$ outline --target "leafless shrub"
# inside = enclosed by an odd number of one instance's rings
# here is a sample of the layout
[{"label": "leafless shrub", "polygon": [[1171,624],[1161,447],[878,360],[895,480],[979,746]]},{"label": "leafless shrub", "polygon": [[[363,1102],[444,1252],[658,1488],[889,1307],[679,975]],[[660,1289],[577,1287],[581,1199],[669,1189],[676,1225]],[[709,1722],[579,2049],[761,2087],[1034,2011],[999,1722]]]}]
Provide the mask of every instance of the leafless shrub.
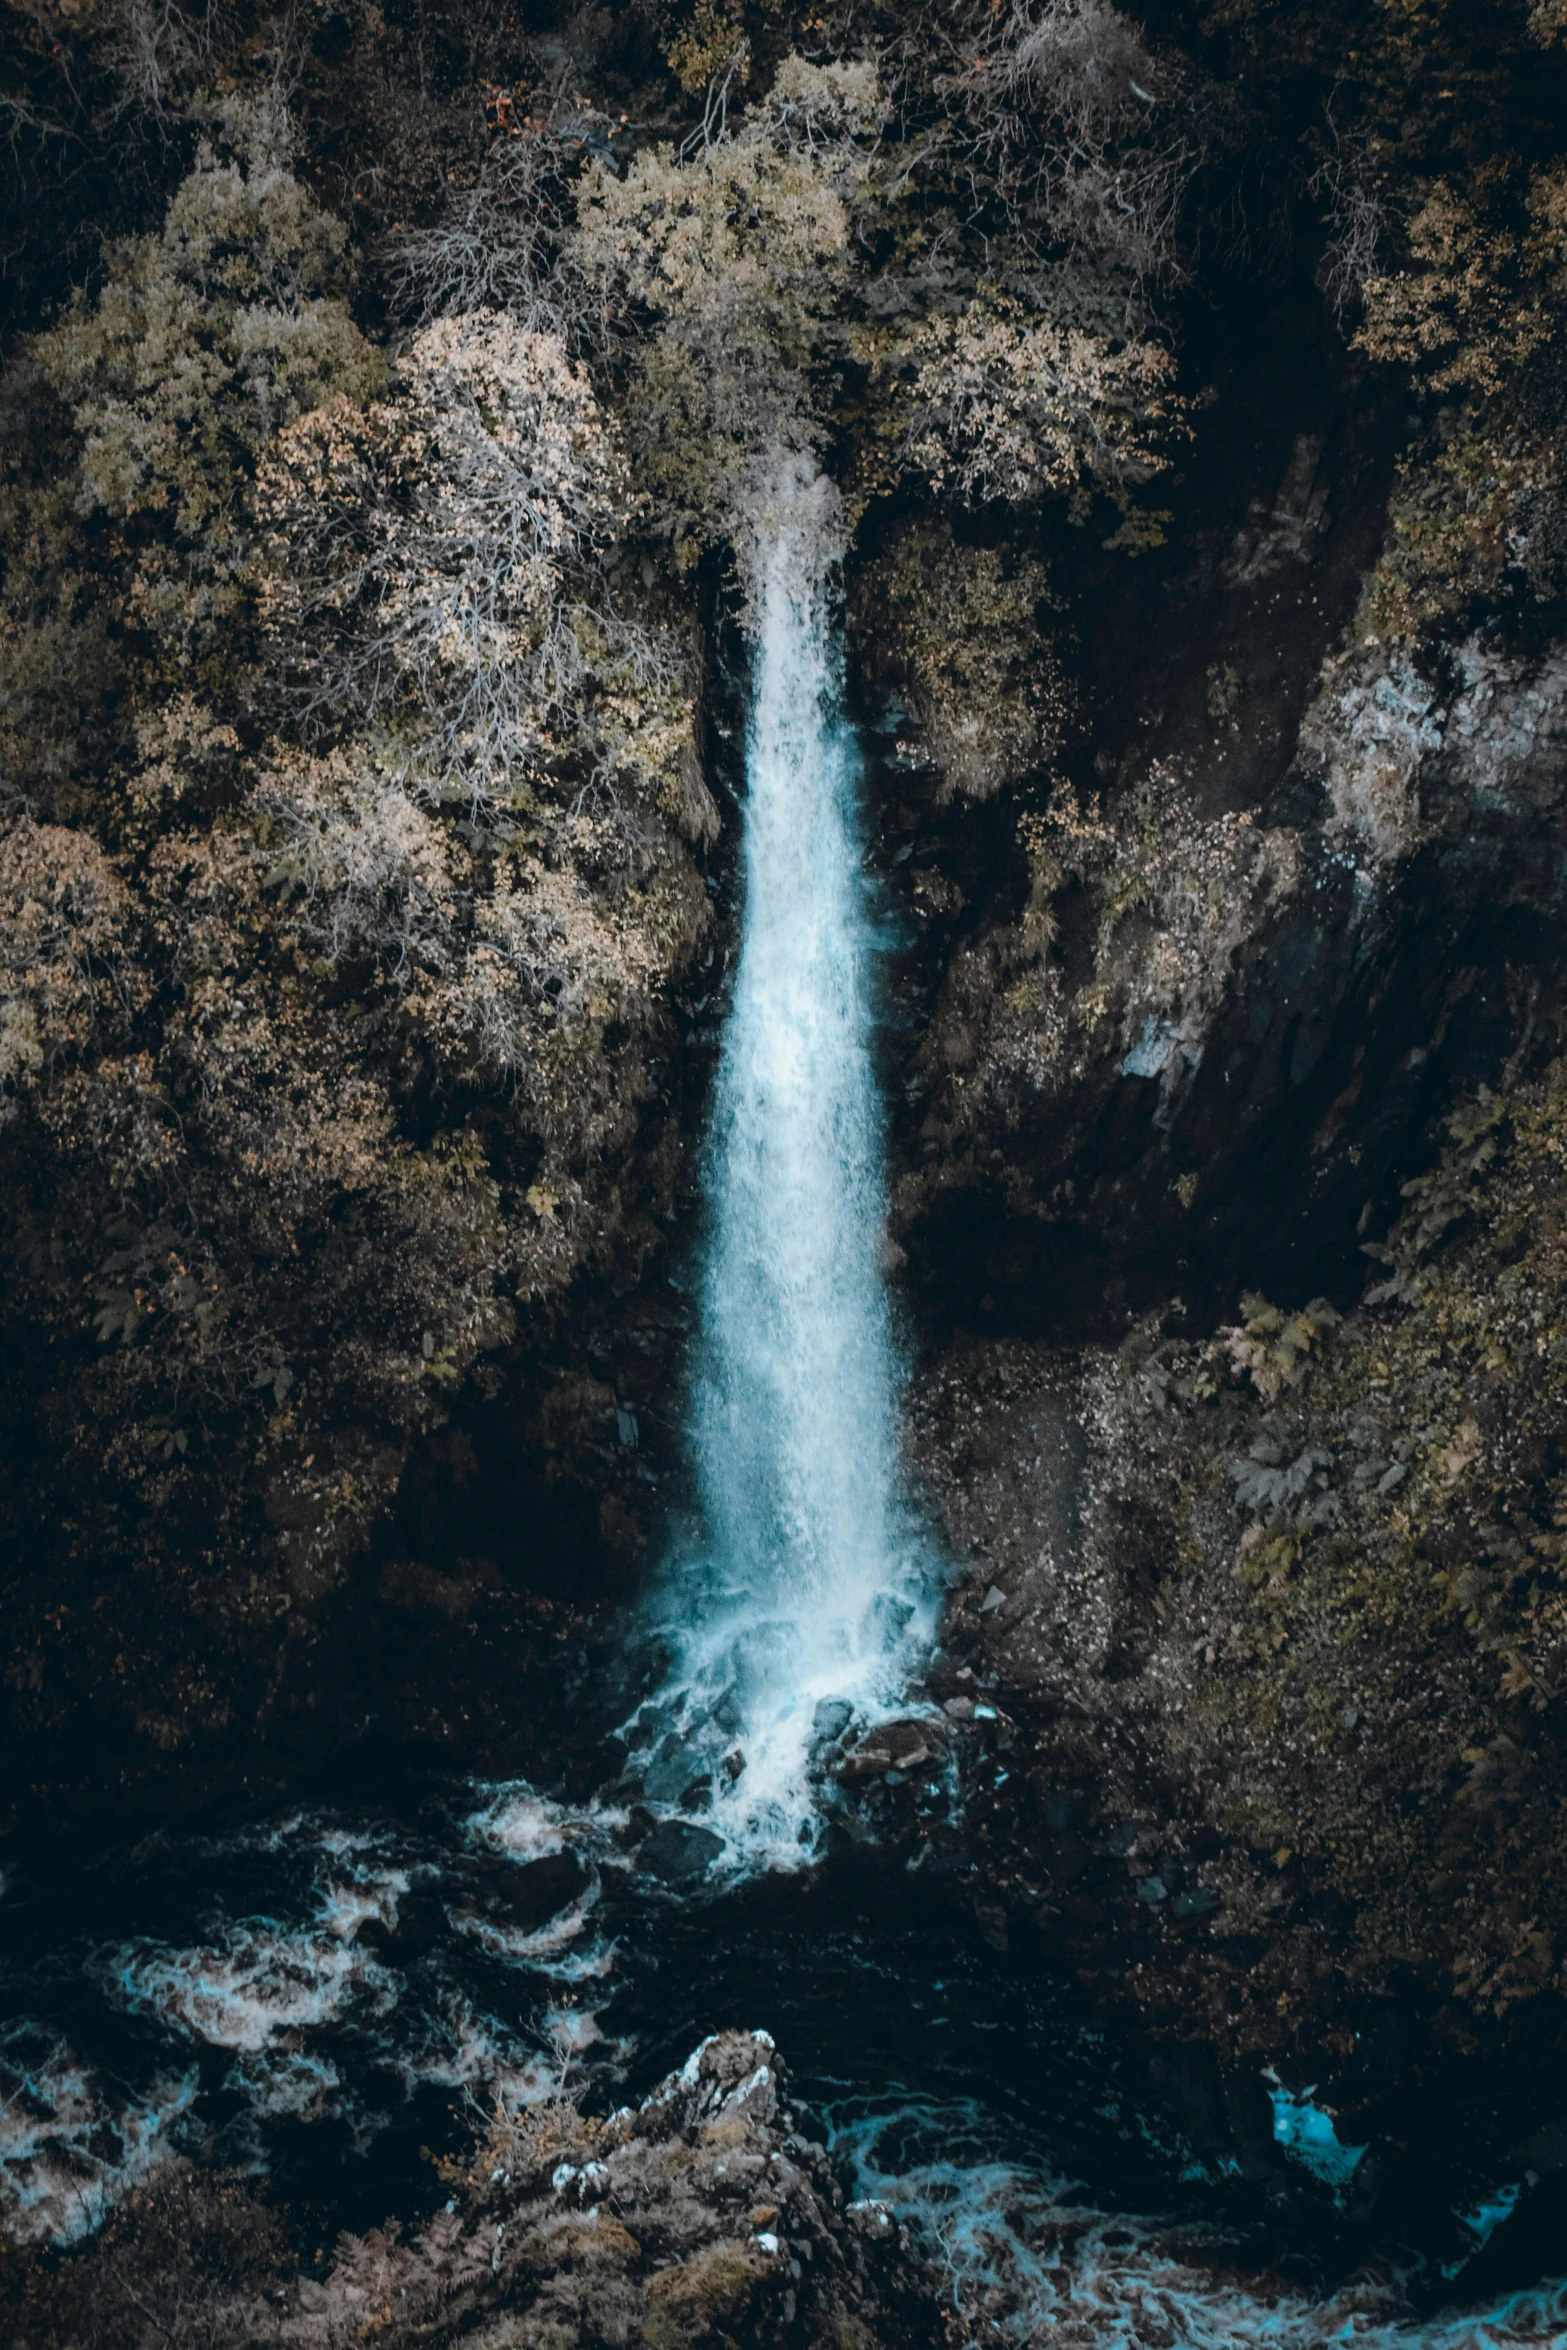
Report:
[{"label": "leafless shrub", "polygon": [[678,151],[680,162],[687,162],[724,141],[729,133],[729,107],[737,85],[744,82],[749,72],[751,46],[748,38],[740,36],[706,84],[702,121],[682,143]]},{"label": "leafless shrub", "polygon": [[493,308],[509,310],[522,330],[557,334],[573,351],[602,344],[605,328],[602,304],[594,300],[569,252],[569,232],[574,216],[573,179],[585,155],[611,156],[618,125],[581,94],[574,57],[563,47],[524,100],[509,90],[489,89],[489,139],[476,173],[467,185],[450,187],[444,210],[435,224],[396,235],[383,248],[393,311],[418,327],[437,317]]},{"label": "leafless shrub", "polygon": [[945,87],[963,105],[969,176],[981,203],[999,202],[1014,234],[1069,249],[1127,274],[1139,284],[1180,281],[1186,271],[1179,252],[1179,231],[1188,190],[1210,154],[1214,131],[1211,96],[1189,65],[1152,51],[1134,25],[1106,0],[1011,0],[1004,15],[986,14],[976,46]]},{"label": "leafless shrub", "polygon": [[177,5],[177,0],[126,0],[110,43],[110,56],[126,102],[159,114],[165,111],[171,90],[187,82],[210,54],[221,11],[217,0],[189,9]]},{"label": "leafless shrub", "polygon": [[[213,60],[242,36],[239,13],[229,0],[122,0],[104,50],[114,92],[111,115],[136,114],[166,134],[210,95]],[[273,29],[285,44],[292,33],[291,12],[286,12]],[[280,51],[272,51],[274,67]]]},{"label": "leafless shrub", "polygon": [[452,193],[444,216],[432,226],[400,236],[386,247],[388,290],[393,310],[419,328],[440,316],[490,309],[509,311],[523,331],[553,333],[572,345],[597,339],[596,322],[601,315],[560,246],[570,197],[556,142],[532,131],[492,144],[471,187]]},{"label": "leafless shrub", "polygon": [[258,788],[254,805],[269,827],[267,886],[287,892],[297,903],[304,933],[333,964],[360,953],[400,977],[414,960],[436,969],[447,962],[451,917],[451,879],[442,830],[411,798],[398,775],[340,752],[320,760],[284,753],[272,775]]},{"label": "leafless shrub", "polygon": [[1363,306],[1366,287],[1377,274],[1388,223],[1387,208],[1375,185],[1375,160],[1365,139],[1342,133],[1328,108],[1327,119],[1331,142],[1307,181],[1307,192],[1323,209],[1328,233],[1317,280],[1339,323]]}]

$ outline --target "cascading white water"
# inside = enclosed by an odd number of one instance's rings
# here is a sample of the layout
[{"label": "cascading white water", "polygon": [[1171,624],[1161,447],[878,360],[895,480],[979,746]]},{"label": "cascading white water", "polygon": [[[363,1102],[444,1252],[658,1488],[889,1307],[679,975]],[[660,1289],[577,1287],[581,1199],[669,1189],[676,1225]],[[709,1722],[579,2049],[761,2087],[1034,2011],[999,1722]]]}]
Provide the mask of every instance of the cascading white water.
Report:
[{"label": "cascading white water", "polygon": [[883,1279],[884,1181],[881,1110],[872,1058],[874,933],[857,819],[858,758],[841,706],[841,635],[830,582],[841,545],[837,494],[805,462],[782,463],[753,514],[750,565],[754,695],[747,743],[742,942],[706,1151],[709,1227],[689,1428],[700,1524],[674,1557],[665,1593],[676,1614],[662,1629],[677,1658],[669,1689],[678,1702],[664,1773],[670,1794],[694,1739],[706,1761],[727,1747],[710,1818],[736,1856],[785,1864],[814,1850],[819,1822],[807,1766],[823,1721],[886,1718],[934,1627],[931,1564],[901,1490],[898,1462],[899,1356]]}]

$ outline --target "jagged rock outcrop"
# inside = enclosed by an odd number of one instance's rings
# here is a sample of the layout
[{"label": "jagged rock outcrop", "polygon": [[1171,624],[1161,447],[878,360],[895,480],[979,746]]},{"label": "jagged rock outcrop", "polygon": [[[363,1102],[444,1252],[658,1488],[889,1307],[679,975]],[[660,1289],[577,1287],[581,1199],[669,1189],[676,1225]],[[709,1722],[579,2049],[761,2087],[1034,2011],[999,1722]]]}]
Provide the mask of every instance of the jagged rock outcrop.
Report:
[{"label": "jagged rock outcrop", "polygon": [[880,2204],[850,2204],[821,2145],[803,2133],[787,2102],[787,2076],[769,2035],[727,2030],[710,2037],[639,2105],[591,2119],[566,2100],[519,2108],[498,2081],[493,2119],[468,2158],[440,2165],[451,2194],[433,2216],[348,2238],[301,2270],[286,2224],[240,2181],[171,2164],[134,2193],[90,2245],[52,2265],[35,2255],[0,2269],[0,2306],[18,2350],[248,2350],[263,2343],[327,2350],[373,2338],[391,2350],[465,2342],[497,2350],[682,2350],[688,2345],[742,2343],[772,2350],[915,2350],[944,2340],[933,2282],[909,2236]]}]

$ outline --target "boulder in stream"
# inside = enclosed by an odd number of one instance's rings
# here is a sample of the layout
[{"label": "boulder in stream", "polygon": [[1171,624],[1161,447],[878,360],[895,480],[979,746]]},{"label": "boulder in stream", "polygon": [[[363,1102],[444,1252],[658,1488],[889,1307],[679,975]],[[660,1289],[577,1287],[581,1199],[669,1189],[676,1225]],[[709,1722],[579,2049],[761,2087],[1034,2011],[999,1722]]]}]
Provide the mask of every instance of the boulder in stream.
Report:
[{"label": "boulder in stream", "polygon": [[656,1825],[639,1848],[638,1859],[641,1866],[653,1874],[674,1882],[681,1882],[702,1875],[723,1849],[723,1839],[714,1832],[682,1821],[663,1820]]},{"label": "boulder in stream", "polygon": [[881,1776],[894,1771],[905,1777],[937,1775],[946,1765],[949,1747],[943,1726],[932,1718],[916,1717],[881,1724],[868,1731],[845,1756],[837,1771],[841,1780],[849,1784]]}]

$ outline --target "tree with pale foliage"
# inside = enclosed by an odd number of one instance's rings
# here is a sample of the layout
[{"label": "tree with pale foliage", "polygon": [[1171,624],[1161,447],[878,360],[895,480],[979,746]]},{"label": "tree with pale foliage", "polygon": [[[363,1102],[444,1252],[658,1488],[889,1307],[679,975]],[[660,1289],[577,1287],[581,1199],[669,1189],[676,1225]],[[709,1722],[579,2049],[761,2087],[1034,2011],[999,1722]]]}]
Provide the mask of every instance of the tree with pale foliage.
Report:
[{"label": "tree with pale foliage", "polygon": [[995,295],[977,298],[959,317],[926,320],[910,338],[901,395],[907,414],[907,457],[935,488],[971,505],[993,499],[1020,506],[1094,487],[1117,493],[1151,478],[1168,464],[1160,439],[1179,410],[1174,391],[1175,364],[1169,352],[1151,340],[1117,341],[1028,312],[1020,303]]},{"label": "tree with pale foliage", "polygon": [[389,396],[362,409],[343,399],[328,402],[280,433],[261,470],[255,502],[272,560],[263,587],[263,619],[303,713],[350,713],[406,729],[411,758],[431,784],[489,801],[523,790],[566,751],[584,752],[595,776],[611,772],[617,755],[591,714],[599,694],[627,684],[654,697],[675,687],[678,667],[670,647],[622,620],[605,588],[602,560],[637,510],[615,437],[583,370],[569,360],[557,335],[520,330],[502,313],[484,311],[427,325],[398,364]]},{"label": "tree with pale foliage", "polygon": [[774,452],[812,452],[824,445],[823,379],[843,341],[836,319],[850,270],[854,199],[868,177],[885,106],[872,67],[852,62],[819,67],[793,56],[784,62],[766,99],[690,151],[661,146],[639,155],[623,179],[602,163],[588,171],[580,193],[575,258],[583,274],[631,330],[623,406],[637,474],[682,568],[694,562],[702,545],[726,540]]}]

